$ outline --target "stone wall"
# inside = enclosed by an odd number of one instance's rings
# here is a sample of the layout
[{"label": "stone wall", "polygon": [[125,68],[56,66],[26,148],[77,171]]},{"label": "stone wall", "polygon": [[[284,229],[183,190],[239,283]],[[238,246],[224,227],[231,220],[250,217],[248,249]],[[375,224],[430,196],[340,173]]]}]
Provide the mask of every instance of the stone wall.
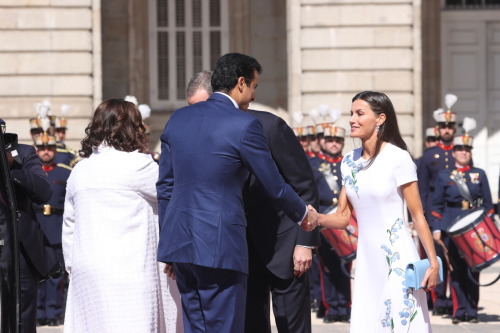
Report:
[{"label": "stone wall", "polygon": [[100,53],[100,0],[0,0],[0,76],[0,117],[6,120],[8,131],[18,133],[22,142],[31,143],[28,119],[36,115],[33,104],[48,98],[52,104],[52,114],[60,115],[61,104],[70,104],[67,138],[68,145],[77,148],[84,129],[96,105],[101,100]]},{"label": "stone wall", "polygon": [[399,125],[406,142],[414,154],[419,155],[421,151],[421,96],[420,0],[351,0],[347,1],[319,0],[288,0],[289,35],[289,57],[291,61],[289,81],[289,111],[299,110],[306,114],[323,103],[342,110],[343,116],[338,125],[348,128],[348,118],[352,97],[357,93],[364,90],[374,90],[386,93],[392,101],[398,114]]}]

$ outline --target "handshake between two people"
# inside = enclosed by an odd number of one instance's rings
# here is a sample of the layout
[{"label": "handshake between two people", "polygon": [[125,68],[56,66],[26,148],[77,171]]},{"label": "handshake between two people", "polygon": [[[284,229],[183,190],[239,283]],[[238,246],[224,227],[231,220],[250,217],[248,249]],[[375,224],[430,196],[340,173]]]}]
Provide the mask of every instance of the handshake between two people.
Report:
[{"label": "handshake between two people", "polygon": [[309,232],[309,231],[313,231],[318,225],[319,227],[318,213],[315,208],[308,204],[307,209],[307,214],[304,219],[300,225],[303,230]]}]

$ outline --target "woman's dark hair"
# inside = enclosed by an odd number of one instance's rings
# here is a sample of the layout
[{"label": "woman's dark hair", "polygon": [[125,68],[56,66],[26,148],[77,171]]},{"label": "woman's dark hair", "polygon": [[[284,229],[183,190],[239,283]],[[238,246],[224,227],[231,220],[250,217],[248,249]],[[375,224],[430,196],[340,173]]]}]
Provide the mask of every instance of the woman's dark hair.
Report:
[{"label": "woman's dark hair", "polygon": [[255,71],[260,74],[262,73],[262,69],[257,60],[249,56],[237,53],[229,53],[220,57],[217,62],[211,78],[211,84],[214,92],[220,91],[221,92],[227,93],[234,88],[237,84],[239,77],[244,77],[247,85],[251,83],[255,75]]},{"label": "woman's dark hair", "polygon": [[385,114],[386,118],[384,123],[379,128],[377,135],[377,140],[373,157],[365,168],[369,167],[372,164],[379,153],[383,142],[388,142],[402,149],[408,151],[407,146],[402,137],[398,125],[396,115],[393,105],[389,98],[382,92],[364,91],[357,94],[353,97],[352,102],[360,99],[368,103],[371,109],[376,115]]},{"label": "woman's dark hair", "polygon": [[141,152],[147,151],[148,139],[141,115],[137,108],[133,103],[125,101],[122,99],[111,99],[102,103],[97,107],[92,120],[85,130],[86,136],[81,142],[82,150],[78,153],[83,157],[89,157],[93,151],[93,147],[97,147],[104,142],[108,145],[120,151],[131,152],[137,150]]}]

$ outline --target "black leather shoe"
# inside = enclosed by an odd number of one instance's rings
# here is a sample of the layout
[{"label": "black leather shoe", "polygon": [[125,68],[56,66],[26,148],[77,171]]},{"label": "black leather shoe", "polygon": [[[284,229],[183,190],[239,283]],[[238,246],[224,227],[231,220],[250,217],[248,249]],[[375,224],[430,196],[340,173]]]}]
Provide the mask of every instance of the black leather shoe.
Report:
[{"label": "black leather shoe", "polygon": [[333,314],[329,314],[327,315],[323,318],[323,322],[326,323],[335,323],[333,322],[337,321],[337,316],[331,315]]},{"label": "black leather shoe", "polygon": [[57,319],[48,319],[47,321],[47,325],[50,326],[59,326],[60,324],[59,320]]},{"label": "black leather shoe", "polygon": [[465,320],[465,316],[460,316],[452,318],[452,323],[455,324],[459,324],[460,322],[464,322]]},{"label": "black leather shoe", "polygon": [[316,312],[320,309],[319,308],[316,301],[312,301],[311,304],[311,310],[312,312]]},{"label": "black leather shoe", "polygon": [[350,323],[350,317],[346,315],[342,315],[337,317],[337,321],[344,323]]},{"label": "black leather shoe", "polygon": [[475,316],[467,316],[467,321],[470,323],[478,323],[479,321],[477,317]]},{"label": "black leather shoe", "polygon": [[441,316],[446,314],[447,312],[445,308],[443,307],[436,307],[432,310],[432,314],[436,316]]},{"label": "black leather shoe", "polygon": [[37,327],[42,326],[48,325],[47,324],[47,319],[43,318],[44,319],[37,319],[37,325],[36,325]]}]

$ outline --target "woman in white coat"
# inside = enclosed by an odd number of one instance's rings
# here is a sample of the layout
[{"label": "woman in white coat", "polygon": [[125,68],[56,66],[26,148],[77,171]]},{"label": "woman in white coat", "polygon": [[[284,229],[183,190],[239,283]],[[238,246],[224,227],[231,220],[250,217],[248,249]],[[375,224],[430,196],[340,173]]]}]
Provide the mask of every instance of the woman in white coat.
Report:
[{"label": "woman in white coat", "polygon": [[75,166],[67,183],[63,231],[63,253],[70,280],[65,317],[64,330],[68,332],[182,332],[182,317],[180,307],[180,298],[175,281],[168,278],[156,260],[158,235],[157,201],[155,184],[158,177],[158,167],[149,154],[145,154],[147,147],[147,138],[140,114],[134,104],[120,99],[111,99],[98,106],[91,122],[85,130],[86,136],[82,142],[82,160]]}]

